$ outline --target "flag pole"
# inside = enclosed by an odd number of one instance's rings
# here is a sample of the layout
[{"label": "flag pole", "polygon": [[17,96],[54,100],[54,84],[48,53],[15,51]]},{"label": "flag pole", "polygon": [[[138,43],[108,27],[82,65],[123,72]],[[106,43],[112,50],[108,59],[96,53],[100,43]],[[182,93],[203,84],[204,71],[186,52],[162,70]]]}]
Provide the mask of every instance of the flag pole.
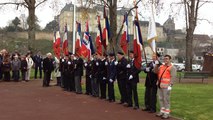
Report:
[{"label": "flag pole", "polygon": [[[142,42],[142,47],[144,54],[146,65],[148,65],[146,54],[143,41]],[[139,28],[140,26],[138,18],[138,9],[137,8],[139,7],[136,7],[136,14],[136,19],[138,22]],[[136,5],[136,1],[134,0],[134,1],[135,7]],[[141,33],[141,35],[142,35],[142,34]]]},{"label": "flag pole", "polygon": [[75,31],[76,33],[76,7],[75,3],[76,5],[76,0],[74,0],[74,4],[73,2],[74,7],[74,11],[73,14],[74,12],[73,17],[74,17],[73,20],[73,54],[75,54],[75,45],[76,35]]}]

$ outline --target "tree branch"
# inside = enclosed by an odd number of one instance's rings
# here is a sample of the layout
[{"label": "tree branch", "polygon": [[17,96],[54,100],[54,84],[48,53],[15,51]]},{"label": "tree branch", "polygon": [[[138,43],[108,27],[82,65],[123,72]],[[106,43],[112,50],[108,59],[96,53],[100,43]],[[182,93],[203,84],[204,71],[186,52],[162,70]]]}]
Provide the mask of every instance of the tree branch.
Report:
[{"label": "tree branch", "polygon": [[20,3],[12,2],[7,2],[3,3],[0,3],[0,5],[17,5],[17,7],[20,5],[28,8],[28,7],[25,2],[18,2]]},{"label": "tree branch", "polygon": [[35,8],[42,4],[43,3],[47,1],[48,0],[44,0],[42,1],[35,6]]},{"label": "tree branch", "polygon": [[[129,9],[129,11],[127,13],[127,17],[128,17],[130,13],[133,9],[137,9],[139,7],[137,6],[140,1],[141,3],[141,0],[139,0],[135,5],[133,8]],[[123,22],[118,34],[117,33],[116,40],[117,42],[118,40],[118,39],[123,29],[124,23],[125,22]]]}]

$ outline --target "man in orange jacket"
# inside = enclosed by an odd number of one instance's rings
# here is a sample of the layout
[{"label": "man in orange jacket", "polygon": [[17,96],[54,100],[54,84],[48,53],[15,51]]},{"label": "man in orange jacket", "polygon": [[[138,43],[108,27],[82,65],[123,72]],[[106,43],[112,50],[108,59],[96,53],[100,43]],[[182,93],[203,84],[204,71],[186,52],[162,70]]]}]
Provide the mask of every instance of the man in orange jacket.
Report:
[{"label": "man in orange jacket", "polygon": [[161,117],[163,119],[168,119],[170,114],[170,95],[173,83],[176,78],[176,69],[171,63],[171,56],[169,55],[165,55],[164,58],[164,64],[162,65],[157,65],[159,64],[157,60],[155,64],[156,64],[155,71],[158,75],[158,79],[157,84],[158,88],[158,92],[160,107],[160,112],[155,116]]}]

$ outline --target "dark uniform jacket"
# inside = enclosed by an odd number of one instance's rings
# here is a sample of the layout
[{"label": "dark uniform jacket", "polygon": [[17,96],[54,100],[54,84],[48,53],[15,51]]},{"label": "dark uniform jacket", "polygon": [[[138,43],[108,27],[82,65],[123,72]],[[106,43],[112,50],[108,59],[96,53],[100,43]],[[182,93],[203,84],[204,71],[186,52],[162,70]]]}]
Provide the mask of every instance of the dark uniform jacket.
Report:
[{"label": "dark uniform jacket", "polygon": [[74,60],[75,65],[74,68],[75,70],[74,75],[77,76],[83,76],[83,64],[84,64],[82,59],[81,58],[77,58],[79,59]]},{"label": "dark uniform jacket", "polygon": [[86,75],[88,78],[91,74],[92,76],[92,62],[94,61],[89,61],[84,64],[87,64],[87,66],[84,65],[84,66],[86,70]]},{"label": "dark uniform jacket", "polygon": [[146,87],[152,86],[156,86],[156,83],[158,79],[158,75],[157,74],[153,72],[154,66],[154,61],[147,64],[149,65],[146,67],[150,67],[150,71],[148,73],[148,70],[147,72],[145,68],[144,72],[147,73],[145,84]]},{"label": "dark uniform jacket", "polygon": [[[105,58],[104,60],[102,60],[101,59],[99,68],[100,72],[100,75],[101,79],[106,78],[107,80],[107,73],[108,69],[107,71],[108,62]],[[106,64],[107,62],[107,66]]]},{"label": "dark uniform jacket", "polygon": [[[141,70],[137,69],[135,66],[134,62],[135,58],[134,60],[130,60],[129,62],[130,66],[130,68],[127,68],[128,74],[128,81],[134,82],[137,83],[139,82],[139,74]],[[132,75],[133,77],[133,79],[129,80],[129,76]]]},{"label": "dark uniform jacket", "polygon": [[35,66],[41,66],[41,64],[43,60],[41,56],[39,55],[35,55],[33,58],[33,60],[35,64]]},{"label": "dark uniform jacket", "polygon": [[116,72],[115,60],[109,62],[108,71],[108,77],[109,81],[111,78],[114,82],[116,78],[116,74],[117,70]]},{"label": "dark uniform jacket", "polygon": [[117,79],[119,80],[123,79],[127,79],[127,71],[126,67],[127,63],[127,59],[123,57],[122,59],[118,61],[118,63],[116,67],[117,71]]}]

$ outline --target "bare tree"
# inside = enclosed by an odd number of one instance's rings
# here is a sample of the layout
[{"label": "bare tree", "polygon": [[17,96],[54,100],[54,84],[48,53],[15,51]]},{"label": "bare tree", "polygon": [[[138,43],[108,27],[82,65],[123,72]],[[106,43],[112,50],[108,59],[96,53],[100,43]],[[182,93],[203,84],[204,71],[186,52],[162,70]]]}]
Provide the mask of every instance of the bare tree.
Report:
[{"label": "bare tree", "polygon": [[29,50],[33,50],[34,46],[33,45],[35,44],[33,44],[35,40],[35,12],[36,8],[47,1],[48,0],[4,0],[4,2],[2,2],[1,1],[0,6],[7,5],[16,5],[18,10],[19,6],[23,6],[23,7],[27,8],[29,15],[29,21],[28,26],[29,24],[28,33],[28,48]]}]

